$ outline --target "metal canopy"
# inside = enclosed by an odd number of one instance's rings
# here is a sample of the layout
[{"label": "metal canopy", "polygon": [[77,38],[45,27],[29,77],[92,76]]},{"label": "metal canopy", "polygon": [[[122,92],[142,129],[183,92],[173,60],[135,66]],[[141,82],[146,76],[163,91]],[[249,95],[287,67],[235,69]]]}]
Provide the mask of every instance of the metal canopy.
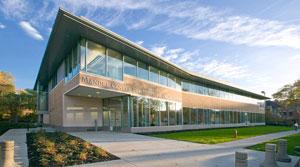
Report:
[{"label": "metal canopy", "polygon": [[237,87],[224,82],[195,74],[182,69],[178,66],[158,56],[146,49],[124,38],[85,18],[73,15],[61,9],[59,9],[47,46],[39,71],[34,88],[35,90],[37,87],[37,82],[43,85],[47,85],[48,80],[49,80],[64,59],[70,51],[77,43],[81,37],[88,39],[120,52],[141,61],[146,62],[151,65],[176,75],[181,78],[202,83],[243,95],[259,99],[267,99],[269,98]]}]

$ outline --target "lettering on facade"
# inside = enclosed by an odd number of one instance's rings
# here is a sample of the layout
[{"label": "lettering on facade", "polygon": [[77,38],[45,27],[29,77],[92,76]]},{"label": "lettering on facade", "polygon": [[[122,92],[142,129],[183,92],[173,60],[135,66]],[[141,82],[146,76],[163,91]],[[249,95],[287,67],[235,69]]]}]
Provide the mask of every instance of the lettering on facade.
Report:
[{"label": "lettering on facade", "polygon": [[90,86],[94,87],[107,89],[111,89],[119,91],[126,93],[130,93],[159,98],[175,100],[176,97],[171,97],[165,94],[164,95],[161,91],[160,92],[156,86],[147,85],[147,87],[143,87],[142,84],[138,83],[120,83],[116,81],[112,81],[99,78],[100,79],[87,76],[80,76],[80,83]]}]

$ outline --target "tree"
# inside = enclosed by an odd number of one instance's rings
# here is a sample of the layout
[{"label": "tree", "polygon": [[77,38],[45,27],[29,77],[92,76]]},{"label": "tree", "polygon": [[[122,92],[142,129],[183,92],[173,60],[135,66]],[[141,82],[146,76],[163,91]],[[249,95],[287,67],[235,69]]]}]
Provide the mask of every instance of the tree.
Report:
[{"label": "tree", "polygon": [[0,95],[6,94],[9,93],[15,92],[15,89],[14,78],[10,73],[2,71],[0,71]]},{"label": "tree", "polygon": [[15,123],[19,122],[18,121],[18,118],[20,114],[23,110],[28,109],[35,111],[36,111],[36,92],[33,90],[27,89],[16,92],[15,89],[14,81],[14,77],[10,74],[6,72],[0,71],[0,117],[2,118],[1,114],[2,115],[9,115],[10,119]]},{"label": "tree", "polygon": [[277,92],[273,94],[273,97],[277,100],[280,105],[281,109],[287,111],[292,111],[295,119],[299,120],[300,118],[300,80],[298,80],[293,83],[294,84],[289,84],[284,86]]}]

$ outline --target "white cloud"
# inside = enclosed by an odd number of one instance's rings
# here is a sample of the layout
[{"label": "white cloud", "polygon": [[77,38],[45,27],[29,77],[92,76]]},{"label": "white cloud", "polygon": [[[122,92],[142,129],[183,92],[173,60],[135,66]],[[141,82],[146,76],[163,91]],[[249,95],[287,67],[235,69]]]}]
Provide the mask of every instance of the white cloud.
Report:
[{"label": "white cloud", "polygon": [[30,23],[25,21],[21,21],[19,24],[22,29],[31,37],[37,40],[43,40],[43,38],[41,34],[37,31],[38,30],[34,28]]},{"label": "white cloud", "polygon": [[1,23],[0,23],[0,29],[3,29],[7,27],[3,24]]},{"label": "white cloud", "polygon": [[151,48],[151,51],[155,54],[159,56],[164,56],[165,50],[168,48],[165,46],[155,46]]},{"label": "white cloud", "polygon": [[35,5],[32,1],[12,0],[1,0],[1,10],[5,16],[25,20],[29,20],[35,26],[41,27],[44,22],[52,22],[57,12],[58,7],[62,7],[78,15],[82,15],[97,22],[109,27],[122,25],[129,29],[146,29],[165,32],[199,40],[209,40],[225,42],[237,45],[260,46],[275,46],[295,48],[300,48],[300,26],[291,24],[284,22],[273,20],[262,19],[249,16],[232,14],[229,10],[222,8],[217,9],[209,6],[204,6],[200,3],[195,1],[180,1],[175,3],[172,1],[142,1],[126,0],[122,1],[114,0],[109,1],[101,0],[97,1],[91,0],[84,1],[78,0],[63,0],[59,1],[53,0],[45,1],[41,2],[41,6]]},{"label": "white cloud", "polygon": [[247,67],[239,65],[232,60],[228,61],[227,60],[219,61],[219,60],[207,57],[205,58],[200,55],[200,51],[198,50],[189,51],[182,48],[178,48],[172,49],[165,45],[157,45],[151,48],[151,50],[154,53],[163,57],[167,60],[172,62],[186,69],[199,74],[213,77],[218,78],[225,80],[231,80],[245,78],[250,76],[249,72]]},{"label": "white cloud", "polygon": [[12,17],[22,19],[28,12],[28,6],[27,1],[21,0],[1,0],[0,3],[1,8],[0,9],[4,14],[4,15],[8,17]]},{"label": "white cloud", "polygon": [[243,78],[248,75],[247,72],[246,67],[241,66],[239,65],[233,64],[226,62],[222,62],[214,59],[209,62],[205,63],[207,64],[200,65],[202,69],[201,70],[202,73],[207,75],[214,76],[218,78],[223,78],[232,79]]},{"label": "white cloud", "polygon": [[142,40],[134,42],[139,45],[141,45],[145,42]]}]

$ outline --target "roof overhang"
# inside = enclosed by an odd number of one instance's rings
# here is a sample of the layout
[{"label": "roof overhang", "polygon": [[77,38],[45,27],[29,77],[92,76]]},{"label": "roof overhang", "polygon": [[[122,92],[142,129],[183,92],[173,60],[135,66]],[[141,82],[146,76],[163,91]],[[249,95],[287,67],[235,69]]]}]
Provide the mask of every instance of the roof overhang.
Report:
[{"label": "roof overhang", "polygon": [[49,80],[64,59],[70,51],[77,43],[80,39],[82,37],[93,41],[109,47],[109,48],[114,49],[126,55],[133,57],[138,60],[146,62],[154,66],[169,72],[171,72],[182,78],[210,85],[233,92],[259,99],[268,99],[268,97],[234,86],[228,83],[203,76],[187,71],[172,63],[144,48],[99,25],[83,17],[79,17],[72,14],[61,9],[59,9],[44,55],[35,84],[34,89],[36,89],[38,80],[43,85],[47,85],[48,80]]}]

